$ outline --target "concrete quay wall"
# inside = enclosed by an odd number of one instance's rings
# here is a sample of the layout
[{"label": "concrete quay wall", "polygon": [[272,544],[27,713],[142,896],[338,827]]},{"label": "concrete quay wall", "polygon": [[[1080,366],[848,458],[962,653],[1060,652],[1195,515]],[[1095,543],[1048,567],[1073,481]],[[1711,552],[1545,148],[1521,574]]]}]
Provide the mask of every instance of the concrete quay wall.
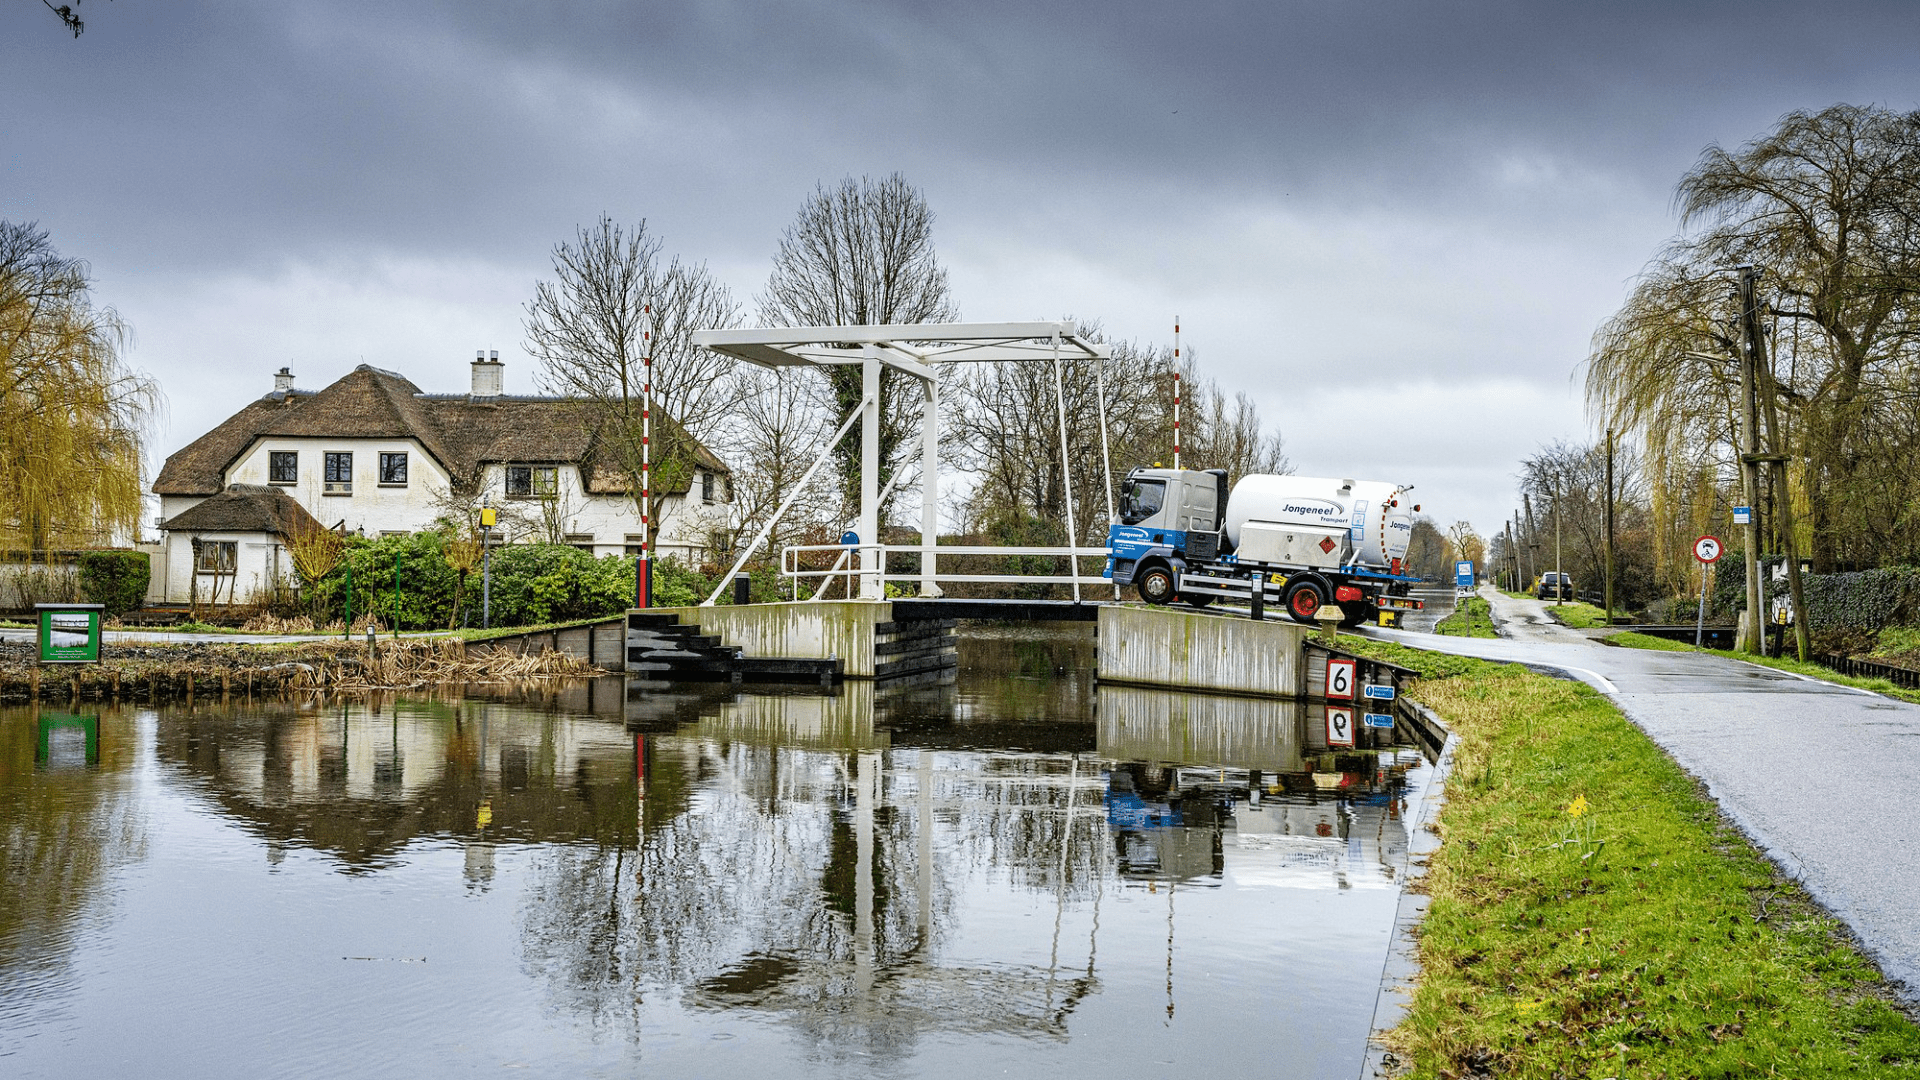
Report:
[{"label": "concrete quay wall", "polygon": [[1098,677],[1101,682],[1280,697],[1302,697],[1306,690],[1303,646],[1312,629],[1290,621],[1259,621],[1208,614],[1176,606],[1158,607],[1109,605],[1100,608],[1097,631]]},{"label": "concrete quay wall", "polygon": [[653,612],[678,616],[682,625],[693,626],[752,657],[839,658],[846,679],[886,679],[943,670],[958,665],[953,619],[894,620],[891,602],[854,600],[780,603],[734,606],[654,608]]}]

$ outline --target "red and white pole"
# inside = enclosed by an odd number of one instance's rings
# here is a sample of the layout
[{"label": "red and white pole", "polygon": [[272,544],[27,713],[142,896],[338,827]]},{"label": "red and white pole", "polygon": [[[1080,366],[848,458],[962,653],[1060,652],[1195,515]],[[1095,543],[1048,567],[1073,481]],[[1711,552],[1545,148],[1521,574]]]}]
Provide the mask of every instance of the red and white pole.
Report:
[{"label": "red and white pole", "polygon": [[650,607],[652,590],[651,573],[652,549],[650,453],[650,419],[652,399],[652,371],[653,355],[651,309],[649,305],[643,308],[642,340],[643,344],[642,471],[641,516],[642,528],[637,607]]},{"label": "red and white pole", "polygon": [[1179,342],[1180,327],[1177,314],[1174,330],[1173,397],[1173,468],[1178,471],[1181,467],[1181,440],[1180,423],[1181,401],[1181,354]]}]

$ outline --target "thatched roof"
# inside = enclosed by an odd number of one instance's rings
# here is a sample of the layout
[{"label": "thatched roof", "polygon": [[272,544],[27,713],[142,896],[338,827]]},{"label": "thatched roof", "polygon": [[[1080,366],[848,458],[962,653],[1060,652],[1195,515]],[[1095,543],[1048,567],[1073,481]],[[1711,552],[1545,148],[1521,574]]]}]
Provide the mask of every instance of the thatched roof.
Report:
[{"label": "thatched roof", "polygon": [[[577,465],[590,494],[626,494],[626,477],[607,453],[596,453],[600,421],[581,399],[522,396],[475,398],[464,395],[427,395],[401,375],[363,365],[319,392],[277,391],[256,401],[167,459],[153,487],[157,495],[211,495],[221,490],[226,470],[259,438],[277,436],[319,438],[413,438],[458,481],[472,481],[487,465],[511,462]],[[722,474],[731,470],[704,446],[695,445],[695,457],[700,467]],[[674,424],[656,409],[657,422]]]},{"label": "thatched roof", "polygon": [[255,485],[236,484],[163,522],[161,527],[169,531],[214,532],[255,532],[286,536],[323,527],[306,509],[281,489]]}]

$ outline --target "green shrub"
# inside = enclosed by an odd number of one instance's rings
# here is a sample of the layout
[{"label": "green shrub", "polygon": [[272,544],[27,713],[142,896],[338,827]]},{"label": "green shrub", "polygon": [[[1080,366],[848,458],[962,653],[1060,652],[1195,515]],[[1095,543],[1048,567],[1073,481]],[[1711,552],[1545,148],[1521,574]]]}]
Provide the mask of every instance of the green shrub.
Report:
[{"label": "green shrub", "polygon": [[1885,627],[1920,625],[1920,567],[1890,567],[1859,572],[1808,576],[1803,584],[1808,625],[1814,631],[1849,630],[1877,631]]},{"label": "green shrub", "polygon": [[87,602],[102,604],[106,617],[112,617],[143,607],[151,575],[150,557],[146,552],[113,550],[82,552],[78,562],[78,575],[80,590]]}]

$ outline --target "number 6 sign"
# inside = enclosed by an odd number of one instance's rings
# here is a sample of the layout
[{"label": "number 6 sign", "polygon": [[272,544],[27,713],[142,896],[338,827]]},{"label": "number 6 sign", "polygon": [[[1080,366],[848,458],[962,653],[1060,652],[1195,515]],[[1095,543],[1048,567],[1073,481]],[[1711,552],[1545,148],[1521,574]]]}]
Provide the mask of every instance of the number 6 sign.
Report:
[{"label": "number 6 sign", "polygon": [[1718,560],[1724,552],[1723,544],[1718,538],[1711,535],[1706,535],[1697,539],[1693,548],[1693,552],[1697,560],[1706,564],[1710,564]]},{"label": "number 6 sign", "polygon": [[1330,699],[1353,700],[1355,684],[1356,661],[1349,659],[1328,659],[1326,671],[1326,689],[1325,696]]}]

